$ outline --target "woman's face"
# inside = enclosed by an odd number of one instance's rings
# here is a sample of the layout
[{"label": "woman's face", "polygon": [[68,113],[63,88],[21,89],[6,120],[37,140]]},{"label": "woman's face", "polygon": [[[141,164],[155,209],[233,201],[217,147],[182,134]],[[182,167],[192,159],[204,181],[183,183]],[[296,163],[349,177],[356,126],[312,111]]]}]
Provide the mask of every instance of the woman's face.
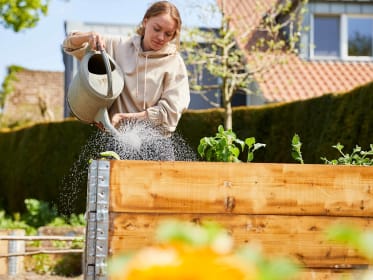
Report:
[{"label": "woman's face", "polygon": [[143,42],[143,50],[146,51],[154,50],[155,51],[159,50],[163,47],[174,38],[177,26],[176,21],[168,14],[160,14],[160,15],[144,19],[143,24],[145,28],[145,32]]}]

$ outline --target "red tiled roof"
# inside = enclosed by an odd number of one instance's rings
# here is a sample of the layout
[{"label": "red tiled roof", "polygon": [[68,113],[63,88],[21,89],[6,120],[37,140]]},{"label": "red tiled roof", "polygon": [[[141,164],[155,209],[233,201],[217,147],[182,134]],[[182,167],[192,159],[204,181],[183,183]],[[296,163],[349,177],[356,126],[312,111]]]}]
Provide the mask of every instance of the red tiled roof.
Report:
[{"label": "red tiled roof", "polygon": [[[360,85],[368,83],[373,81],[373,62],[351,62],[332,60],[325,61],[317,60],[311,61],[305,60],[295,55],[287,55],[285,64],[274,64],[267,72],[263,73],[258,81],[259,88],[267,102],[291,101],[300,100],[316,97],[324,94],[342,92],[348,91]],[[276,4],[279,0],[263,0],[259,1],[255,0],[217,0],[218,5],[222,10],[222,2],[224,2],[224,11],[225,15],[231,18],[231,25],[238,34],[243,34],[248,30],[254,31],[255,27],[259,24],[261,17],[265,10]],[[255,3],[261,3],[263,6],[258,10]]]},{"label": "red tiled roof", "polygon": [[360,85],[368,83],[373,81],[373,63],[369,62],[353,62],[331,61],[305,61],[294,55],[288,57],[287,63],[274,65],[269,71],[263,73],[259,86],[265,98],[268,102],[301,100],[315,97],[330,93],[335,93],[348,91]]},{"label": "red tiled roof", "polygon": [[[262,15],[267,11],[279,0],[260,0],[262,1],[254,0],[217,0],[218,4],[225,16],[229,18],[231,26],[240,36],[252,36],[255,29],[259,24],[262,19]],[[240,43],[243,41],[239,40],[237,41]]]}]

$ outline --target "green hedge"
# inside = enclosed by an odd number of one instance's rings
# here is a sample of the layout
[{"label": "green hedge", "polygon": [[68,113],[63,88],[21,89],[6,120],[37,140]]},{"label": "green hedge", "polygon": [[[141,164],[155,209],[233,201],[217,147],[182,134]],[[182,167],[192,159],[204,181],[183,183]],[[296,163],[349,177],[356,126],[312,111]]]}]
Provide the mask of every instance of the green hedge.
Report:
[{"label": "green hedge", "polygon": [[[347,93],[335,94],[328,94],[321,97],[297,102],[250,107],[239,107],[233,109],[233,130],[241,140],[254,135],[257,142],[266,143],[266,147],[256,152],[254,162],[260,162],[295,163],[291,156],[291,139],[296,132],[303,143],[302,152],[305,163],[313,164],[322,163],[320,157],[337,158],[338,152],[331,147],[339,142],[345,146],[344,151],[351,152],[354,145],[359,145],[365,150],[369,150],[369,144],[373,144],[373,82]],[[217,131],[218,125],[223,123],[223,110],[205,110],[203,111],[190,111],[184,114],[178,129],[183,136],[190,141],[192,147],[196,149],[201,138],[205,136],[214,136]]]},{"label": "green hedge", "polygon": [[[10,213],[24,210],[24,198],[34,198],[54,203],[62,213],[81,213],[85,211],[87,170],[89,158],[96,158],[103,149],[105,141],[101,139],[96,128],[74,120],[67,120],[63,122],[37,124],[32,126],[8,132],[0,132],[0,147],[2,158],[0,162],[0,207],[4,208]],[[239,139],[254,136],[257,142],[265,143],[267,147],[256,152],[254,162],[295,162],[291,157],[291,139],[295,132],[300,136],[305,163],[321,163],[320,157],[324,156],[330,159],[337,157],[337,151],[331,147],[339,142],[345,145],[345,151],[349,153],[356,144],[367,150],[373,141],[373,83],[356,89],[349,93],[334,95],[330,94],[317,98],[298,102],[251,107],[243,107],[235,108],[233,114],[233,128]],[[187,111],[183,116],[178,127],[178,132],[196,152],[201,137],[215,135],[218,125],[223,123],[223,110],[210,110]]]},{"label": "green hedge", "polygon": [[[0,137],[0,146],[2,158],[0,165],[0,189],[2,194],[0,198],[0,206],[10,213],[24,211],[24,198],[32,198],[47,201],[55,205],[62,211],[66,208],[73,211],[84,212],[85,196],[86,189],[85,184],[86,174],[78,174],[87,168],[80,168],[87,165],[87,160],[82,158],[82,149],[90,149],[85,146],[87,141],[96,130],[89,126],[73,120],[68,120],[63,122],[37,124],[29,127],[9,132],[1,132]],[[77,173],[73,182],[69,182],[72,172]],[[89,153],[84,152],[89,158]]]}]

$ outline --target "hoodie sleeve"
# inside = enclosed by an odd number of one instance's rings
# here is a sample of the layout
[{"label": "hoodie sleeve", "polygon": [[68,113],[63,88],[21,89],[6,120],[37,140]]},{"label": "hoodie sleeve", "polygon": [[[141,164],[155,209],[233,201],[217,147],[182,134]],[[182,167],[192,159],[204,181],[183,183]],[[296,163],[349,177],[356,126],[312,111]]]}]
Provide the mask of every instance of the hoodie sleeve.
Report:
[{"label": "hoodie sleeve", "polygon": [[64,40],[62,45],[64,52],[75,57],[79,60],[80,60],[83,58],[87,51],[88,46],[89,46],[88,42],[85,43],[81,45],[76,45],[72,44],[71,39],[72,36],[81,33],[78,31],[71,31]]},{"label": "hoodie sleeve", "polygon": [[183,60],[179,54],[176,54],[175,60],[172,69],[167,69],[164,81],[164,90],[162,95],[156,106],[151,107],[147,109],[148,117],[151,121],[157,125],[161,125],[167,132],[174,132],[183,112],[188,108],[190,101],[190,95],[188,77],[187,71]]}]

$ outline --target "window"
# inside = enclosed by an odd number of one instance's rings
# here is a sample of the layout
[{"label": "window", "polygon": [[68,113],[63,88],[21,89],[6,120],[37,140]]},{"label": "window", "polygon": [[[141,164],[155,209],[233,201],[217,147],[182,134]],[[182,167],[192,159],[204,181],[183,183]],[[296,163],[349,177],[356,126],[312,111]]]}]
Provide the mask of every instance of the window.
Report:
[{"label": "window", "polygon": [[373,23],[373,19],[370,18],[352,17],[348,19],[348,56],[373,56],[372,49],[372,45]]},{"label": "window", "polygon": [[361,16],[339,15],[314,15],[313,20],[313,48],[311,52],[311,56],[317,58],[331,58],[354,59],[373,59],[373,17]]},{"label": "window", "polygon": [[329,16],[318,16],[314,18],[314,47],[315,45],[314,54],[316,56],[329,56],[340,57],[340,20],[338,16],[333,17]]}]

